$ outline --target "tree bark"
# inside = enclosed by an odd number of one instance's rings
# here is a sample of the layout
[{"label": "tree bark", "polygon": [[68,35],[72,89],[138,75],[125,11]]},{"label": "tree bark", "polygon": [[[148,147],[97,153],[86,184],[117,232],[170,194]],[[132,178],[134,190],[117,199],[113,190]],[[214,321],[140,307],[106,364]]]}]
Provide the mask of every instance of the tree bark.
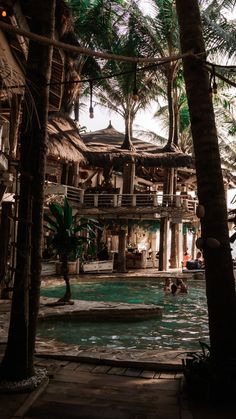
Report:
[{"label": "tree bark", "polygon": [[[41,249],[43,222],[43,208],[45,164],[49,89],[48,84],[50,79],[52,48],[47,46],[41,46],[30,40],[27,65],[26,80],[27,87],[23,107],[23,120],[21,130],[21,171],[18,230],[17,239],[17,257],[15,279],[8,339],[6,351],[1,366],[1,375],[8,380],[20,380],[28,378],[34,374],[34,365],[33,361],[39,300],[41,265]],[[28,4],[28,13],[31,18],[30,23],[32,32],[53,38],[55,14],[55,0],[49,0],[43,4],[31,0]],[[33,106],[29,115],[29,102]]]},{"label": "tree bark", "polygon": [[[205,215],[201,219],[201,226],[206,274],[206,290],[208,307],[211,353],[212,359],[219,364],[229,361],[236,356],[236,334],[232,325],[236,325],[236,305],[235,286],[227,220],[227,211],[221,167],[219,149],[212,102],[209,92],[209,76],[200,59],[188,57],[183,60],[186,89],[190,114],[194,148],[199,202],[205,208]],[[205,52],[199,8],[197,0],[176,0],[176,4],[180,31],[180,37],[182,53],[192,50],[196,54]],[[215,238],[220,243],[218,248],[212,247],[209,238]]]},{"label": "tree bark", "polygon": [[128,112],[125,117],[125,136],[122,146],[121,144],[121,149],[124,149],[134,151],[135,149],[132,142],[133,128],[133,123],[134,119],[131,115],[130,112]]},{"label": "tree bark", "polygon": [[10,231],[10,218],[12,210],[12,203],[7,202],[3,202],[2,205],[1,221],[0,228],[0,237],[5,239],[0,239],[0,288],[4,288],[6,284],[7,264],[9,255]]}]

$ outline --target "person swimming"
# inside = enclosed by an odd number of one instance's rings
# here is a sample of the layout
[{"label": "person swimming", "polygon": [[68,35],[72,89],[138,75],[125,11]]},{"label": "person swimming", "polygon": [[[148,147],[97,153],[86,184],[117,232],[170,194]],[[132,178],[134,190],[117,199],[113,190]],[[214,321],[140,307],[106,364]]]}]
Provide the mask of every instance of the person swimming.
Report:
[{"label": "person swimming", "polygon": [[172,281],[171,278],[167,278],[165,279],[164,292],[168,294],[168,293],[172,293],[171,292]]},{"label": "person swimming", "polygon": [[187,292],[187,287],[186,285],[181,278],[177,278],[176,283],[177,288],[180,294],[181,293],[187,293],[188,291]]},{"label": "person swimming", "polygon": [[188,292],[186,284],[184,284],[183,280],[179,278],[177,278],[176,282],[171,284],[171,293],[172,295],[176,295],[186,293]]},{"label": "person swimming", "polygon": [[171,288],[171,294],[174,295],[178,294],[178,288],[176,284],[174,283],[172,283]]}]

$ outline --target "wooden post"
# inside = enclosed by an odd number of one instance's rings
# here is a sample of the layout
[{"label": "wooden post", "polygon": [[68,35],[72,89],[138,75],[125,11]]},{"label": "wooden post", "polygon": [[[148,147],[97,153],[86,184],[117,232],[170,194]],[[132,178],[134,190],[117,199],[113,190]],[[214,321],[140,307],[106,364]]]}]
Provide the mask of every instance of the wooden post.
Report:
[{"label": "wooden post", "polygon": [[126,242],[127,226],[125,226],[125,220],[122,221],[124,221],[124,225],[121,226],[119,232],[118,254],[118,261],[117,272],[121,273],[125,273],[126,271]]},{"label": "wooden post", "polygon": [[163,239],[164,243],[163,262],[163,270],[166,271],[168,270],[169,266],[169,261],[170,253],[168,245],[169,243],[169,231],[170,223],[167,217],[165,217],[164,228],[164,235]]}]

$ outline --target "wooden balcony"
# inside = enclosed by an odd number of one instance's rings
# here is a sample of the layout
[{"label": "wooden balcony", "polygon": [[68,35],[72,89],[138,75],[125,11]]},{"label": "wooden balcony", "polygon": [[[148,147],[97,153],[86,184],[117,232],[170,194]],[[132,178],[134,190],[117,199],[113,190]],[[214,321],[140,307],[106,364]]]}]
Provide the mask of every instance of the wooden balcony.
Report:
[{"label": "wooden balcony", "polygon": [[62,194],[66,196],[73,207],[79,210],[79,214],[86,216],[98,216],[110,218],[122,217],[150,219],[150,218],[157,219],[161,217],[168,216],[173,220],[184,219],[191,219],[195,218],[197,201],[180,195],[164,195],[153,192],[145,194],[121,194],[97,193],[93,194],[84,192],[84,190],[69,186],[50,183],[48,181],[45,192],[53,194]]},{"label": "wooden balcony", "polygon": [[186,198],[179,195],[164,195],[153,192],[145,194],[109,194],[107,193],[91,194],[75,188],[67,187],[67,196],[72,205],[80,209],[80,215],[97,215],[110,217],[115,216],[128,216],[132,218],[140,217],[143,218],[157,218],[165,216],[169,216],[172,218],[183,218],[192,219],[195,217],[197,201],[195,200]]}]

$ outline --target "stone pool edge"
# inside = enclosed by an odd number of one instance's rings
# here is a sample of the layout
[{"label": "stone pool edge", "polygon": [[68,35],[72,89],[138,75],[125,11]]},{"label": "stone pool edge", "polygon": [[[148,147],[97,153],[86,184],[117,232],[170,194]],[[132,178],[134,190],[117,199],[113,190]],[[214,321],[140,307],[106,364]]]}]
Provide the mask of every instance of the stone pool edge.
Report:
[{"label": "stone pool edge", "polygon": [[54,298],[42,297],[40,299],[40,307],[38,319],[39,321],[50,320],[65,320],[69,319],[98,321],[102,320],[111,321],[115,320],[130,321],[146,320],[152,318],[160,318],[162,315],[162,308],[153,304],[134,304],[111,302],[102,302],[78,300],[74,300],[74,304],[55,306],[51,306],[58,300]]}]

